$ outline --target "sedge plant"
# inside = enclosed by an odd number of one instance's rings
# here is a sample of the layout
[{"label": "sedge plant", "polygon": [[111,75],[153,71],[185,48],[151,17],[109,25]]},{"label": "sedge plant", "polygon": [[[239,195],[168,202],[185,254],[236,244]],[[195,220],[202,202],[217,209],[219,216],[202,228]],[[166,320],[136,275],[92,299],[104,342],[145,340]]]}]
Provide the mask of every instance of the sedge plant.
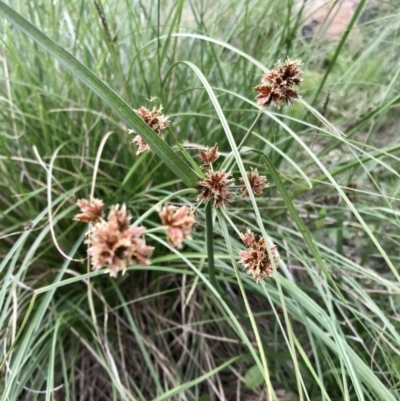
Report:
[{"label": "sedge plant", "polygon": [[[0,321],[1,345],[0,400],[291,400],[398,400],[399,391],[399,282],[398,263],[399,142],[396,127],[396,109],[399,103],[398,20],[391,6],[361,0],[349,25],[338,39],[321,41],[301,38],[302,8],[293,1],[172,2],[78,1],[39,2],[0,2],[1,30],[1,166]],[[350,35],[356,25],[363,39]]]}]

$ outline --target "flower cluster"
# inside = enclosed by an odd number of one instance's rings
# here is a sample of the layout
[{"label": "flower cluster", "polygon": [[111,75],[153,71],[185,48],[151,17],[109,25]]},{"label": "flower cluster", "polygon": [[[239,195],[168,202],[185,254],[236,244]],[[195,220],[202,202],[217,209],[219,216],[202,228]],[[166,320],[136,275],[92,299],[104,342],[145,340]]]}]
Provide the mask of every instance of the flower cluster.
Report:
[{"label": "flower cluster", "polygon": [[234,185],[234,179],[230,172],[226,172],[223,170],[216,171],[208,170],[206,174],[206,178],[197,182],[196,186],[200,193],[197,198],[198,201],[204,200],[205,201],[212,201],[215,207],[222,207],[234,201],[234,194],[230,188]]},{"label": "flower cluster", "polygon": [[82,213],[76,214],[73,219],[76,221],[80,221],[84,222],[93,223],[100,221],[100,219],[104,217],[104,201],[97,199],[95,199],[91,202],[85,199],[81,199],[77,201],[78,208],[79,207]]},{"label": "flower cluster", "polygon": [[207,151],[201,150],[199,151],[200,155],[201,160],[202,158],[203,163],[200,167],[201,169],[210,167],[210,165],[218,159],[220,155],[218,152],[218,146],[217,144],[213,146],[215,147],[209,148],[208,146]]},{"label": "flower cluster", "polygon": [[[251,171],[247,173],[247,176],[249,180],[250,186],[252,190],[255,195],[262,195],[263,188],[264,189],[267,185],[267,180],[265,176],[260,176],[257,169],[251,169]],[[245,197],[249,195],[248,191],[245,185],[241,188],[242,196],[243,197]],[[244,184],[244,180],[242,177],[239,179],[242,184]]]},{"label": "flower cluster", "polygon": [[166,229],[167,239],[171,246],[180,249],[183,247],[183,239],[190,238],[190,234],[194,226],[197,224],[194,211],[190,208],[186,206],[178,207],[167,205],[165,205],[159,213],[163,225]]},{"label": "flower cluster", "polygon": [[[74,216],[74,220],[89,223],[89,231],[85,242],[89,245],[87,252],[90,257],[93,269],[97,270],[103,267],[109,269],[111,276],[117,276],[119,271],[125,272],[128,266],[137,264],[149,265],[154,248],[147,245],[143,236],[145,227],[130,227],[131,216],[124,206],[112,206],[106,220],[104,213],[104,201],[97,199],[90,201],[81,199],[76,203],[82,211]],[[259,93],[256,98],[258,105],[266,107],[273,103],[278,107],[282,104],[289,104],[300,95],[293,88],[301,83],[300,62],[288,59],[283,63],[276,63],[274,69],[263,75],[261,84],[253,88]],[[213,169],[213,165],[220,157],[217,144],[204,150],[200,150],[200,157],[203,163],[199,168],[206,169],[205,176],[195,184],[198,191],[197,201],[212,202],[216,208],[224,207],[235,201],[235,179],[230,171]],[[240,262],[257,282],[273,275],[272,262],[269,257],[271,255],[276,264],[279,258],[275,245],[267,247],[263,237],[256,241],[253,233],[249,230],[240,235],[247,249],[240,252]],[[178,207],[165,204],[159,215],[169,243],[172,247],[182,249],[184,240],[190,238],[191,232],[197,223],[194,210],[186,206]],[[171,122],[162,113],[162,106],[150,110],[143,106],[134,112],[156,133],[159,138],[164,139],[163,132]],[[266,176],[260,176],[257,169],[251,169],[247,174],[249,189],[244,185],[246,177],[239,178],[242,198],[249,196],[249,191],[256,195],[262,195],[263,190],[268,184]],[[149,145],[139,134],[132,140],[138,145],[137,154],[147,151],[152,151]]]},{"label": "flower cluster", "polygon": [[[209,169],[206,173],[206,178],[197,182],[196,187],[200,193],[197,198],[197,201],[212,201],[215,207],[224,207],[233,202],[235,198],[235,192],[231,189],[235,184],[235,180],[232,176],[231,172],[226,172],[223,170],[213,171],[211,164],[219,158],[218,148],[217,144],[211,148],[207,148],[208,151],[200,150],[200,157],[204,163],[200,167],[202,168],[209,167]],[[261,195],[264,187],[268,184],[265,176],[260,176],[257,169],[252,169],[247,175],[252,190],[255,195]],[[244,197],[248,196],[248,189],[244,186],[241,188],[242,196]],[[240,183],[244,184],[244,179],[240,177]]]},{"label": "flower cluster", "polygon": [[[167,117],[162,114],[162,107],[159,108],[153,107],[153,110],[151,111],[146,108],[142,106],[137,110],[135,110],[136,114],[147,124],[148,124],[161,139],[165,139],[164,138],[162,131],[169,126],[170,122]],[[138,146],[137,155],[147,150],[151,151],[150,147],[147,143],[140,135],[136,135],[133,140]],[[128,133],[134,133],[134,130],[129,130]]]},{"label": "flower cluster", "polygon": [[[248,250],[240,251],[239,255],[241,263],[247,271],[247,274],[252,275],[257,282],[261,281],[268,277],[272,277],[273,273],[273,269],[271,261],[269,257],[264,238],[261,236],[257,242],[253,233],[249,229],[245,233],[241,233],[240,237]],[[275,245],[269,246],[273,258],[276,265],[279,258]]]},{"label": "flower cluster", "polygon": [[299,95],[294,88],[295,85],[299,85],[303,80],[299,76],[303,73],[298,66],[302,63],[299,61],[294,61],[287,59],[284,63],[276,62],[274,69],[264,74],[261,85],[256,86],[254,90],[260,93],[256,97],[258,105],[265,107],[269,106],[273,101],[278,108],[282,103],[287,104],[291,104],[293,99],[299,98]]},{"label": "flower cluster", "polygon": [[[145,229],[144,227],[129,227],[131,216],[127,211],[124,204],[120,209],[119,204],[111,207],[107,220],[100,218],[92,221],[86,242],[90,246],[87,251],[91,259],[91,263],[94,270],[98,270],[104,267],[108,268],[111,276],[116,277],[119,271],[124,272],[128,266],[136,264],[143,265],[149,265],[154,248],[146,244],[142,236]],[[86,206],[85,202],[79,201],[78,206],[82,205]],[[78,214],[74,219],[77,220]],[[89,221],[85,220],[80,219],[80,221]]]}]

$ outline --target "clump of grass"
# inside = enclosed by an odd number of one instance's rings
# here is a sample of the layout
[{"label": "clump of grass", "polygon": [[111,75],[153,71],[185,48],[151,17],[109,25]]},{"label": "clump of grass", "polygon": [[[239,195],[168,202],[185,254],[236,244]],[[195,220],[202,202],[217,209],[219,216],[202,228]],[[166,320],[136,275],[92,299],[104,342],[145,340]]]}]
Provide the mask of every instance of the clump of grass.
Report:
[{"label": "clump of grass", "polygon": [[[17,5],[13,11],[0,2],[0,13],[15,25],[2,24],[2,83],[1,156],[0,331],[2,335],[0,399],[131,400],[196,399],[253,399],[394,400],[398,398],[398,271],[398,174],[399,142],[394,130],[398,100],[397,20],[385,8],[361,27],[365,41],[346,47],[353,39],[345,33],[339,42],[306,42],[298,35],[302,21],[292,2],[236,2],[195,3],[140,3],[134,8],[122,1],[95,2],[51,4],[40,1]],[[114,273],[125,269],[127,274],[109,278],[107,269],[91,269],[87,254],[87,226],[72,221],[78,198],[91,200],[81,205],[84,220],[108,229],[102,205],[125,205],[133,217],[119,232],[127,241],[116,254]],[[289,56],[302,61],[303,81],[289,100],[287,84],[273,91],[270,67]],[[196,185],[221,171],[228,183],[217,208],[198,203]],[[134,109],[143,103],[150,114],[162,104],[171,124],[158,133]],[[145,232],[147,247],[154,248],[150,266],[132,259],[133,239],[142,241]],[[252,272],[262,265],[273,278],[258,283],[238,266],[239,252]],[[275,94],[257,106],[252,89],[264,75],[262,93]],[[154,152],[138,153],[127,130],[133,130]],[[241,235],[249,230],[260,237],[244,244]],[[40,35],[18,16],[24,16],[47,36]],[[272,101],[285,106],[294,97],[293,107],[275,108]],[[203,167],[194,161],[200,148]],[[93,210],[94,196],[102,200]],[[65,48],[78,62],[61,52]],[[219,144],[204,151],[206,144]]]}]

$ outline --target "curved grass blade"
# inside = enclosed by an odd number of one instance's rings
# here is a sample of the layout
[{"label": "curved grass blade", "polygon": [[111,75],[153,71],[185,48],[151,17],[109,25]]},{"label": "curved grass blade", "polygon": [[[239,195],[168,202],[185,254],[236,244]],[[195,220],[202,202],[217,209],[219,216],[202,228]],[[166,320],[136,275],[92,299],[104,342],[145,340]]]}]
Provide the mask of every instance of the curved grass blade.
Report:
[{"label": "curved grass blade", "polygon": [[246,294],[240,275],[239,269],[238,269],[235,258],[230,240],[228,229],[222,212],[218,211],[218,215],[220,226],[226,242],[228,252],[231,258],[231,263],[232,263],[240,290],[253,331],[259,350],[263,364],[263,374],[267,390],[268,395],[268,399],[271,400],[276,397],[270,377],[268,363],[264,352],[259,331],[253,314],[249,303]]},{"label": "curved grass blade", "polygon": [[296,224],[299,231],[302,235],[306,243],[314,257],[326,276],[338,295],[342,297],[341,292],[331,276],[315,244],[314,243],[310,233],[298,214],[285,187],[282,182],[279,174],[275,168],[272,162],[266,154],[253,148],[253,151],[262,157],[266,164],[274,182],[281,195],[283,200],[291,215]]},{"label": "curved grass blade", "polygon": [[[245,167],[240,155],[238,148],[220,104],[216,96],[207,79],[201,71],[193,63],[186,61],[181,63],[188,65],[195,73],[200,80],[208,94],[222,125],[227,139],[231,148],[232,153],[244,181],[244,183],[248,191],[250,200],[253,207],[257,222],[260,230],[264,238],[267,240],[268,236],[264,227],[260,212],[257,205],[253,191],[252,191]],[[299,392],[300,400],[302,400],[302,395],[300,385],[300,373],[295,352],[291,353],[294,357],[293,362],[295,366],[296,376]],[[263,370],[261,371],[268,372],[267,365],[264,355],[262,341],[259,344],[263,365]],[[284,296],[280,284],[280,276],[277,275],[276,281],[280,293],[283,310],[285,303]],[[274,271],[276,271],[276,265],[271,252],[271,248],[267,246],[267,251]],[[271,389],[271,385],[269,385],[268,392],[271,398],[272,393]],[[285,319],[289,318],[286,313],[284,313]]]},{"label": "curved grass blade", "polygon": [[[257,60],[246,53],[231,45],[223,41],[215,39],[211,37],[203,35],[190,33],[175,33],[170,36],[175,37],[181,37],[197,39],[206,41],[218,45],[227,49],[239,55],[248,60],[253,64],[265,72],[268,69],[264,65]],[[163,36],[159,39],[167,39],[169,36]]]},{"label": "curved grass blade", "polygon": [[186,390],[202,382],[227,367],[233,364],[243,358],[243,356],[237,356],[225,362],[212,370],[193,380],[180,385],[168,391],[152,400],[155,401],[159,401],[168,400],[175,395],[181,393]]},{"label": "curved grass blade", "polygon": [[[222,307],[230,318],[230,322],[231,326],[234,330],[243,343],[248,349],[255,362],[261,371],[263,371],[263,366],[255,348],[253,346],[249,339],[232,310],[224,300],[221,295],[202,272],[198,269],[196,267],[186,256],[175,249],[170,247],[169,244],[157,237],[150,233],[147,233],[148,237],[151,238],[161,244],[168,249],[169,249],[181,259],[192,271],[206,286],[211,292],[217,301]],[[144,268],[148,269],[149,265]]]},{"label": "curved grass blade", "polygon": [[400,282],[400,275],[397,270],[393,263],[386,252],[360,214],[348,198],[345,193],[335,180],[327,169],[314,154],[311,150],[301,139],[298,135],[281,121],[272,114],[265,111],[269,116],[286,130],[307,153],[314,162],[315,162],[325,175],[337,191],[338,193],[345,202],[349,208],[353,213],[378,250],[385,261],[390,268],[397,280]]}]

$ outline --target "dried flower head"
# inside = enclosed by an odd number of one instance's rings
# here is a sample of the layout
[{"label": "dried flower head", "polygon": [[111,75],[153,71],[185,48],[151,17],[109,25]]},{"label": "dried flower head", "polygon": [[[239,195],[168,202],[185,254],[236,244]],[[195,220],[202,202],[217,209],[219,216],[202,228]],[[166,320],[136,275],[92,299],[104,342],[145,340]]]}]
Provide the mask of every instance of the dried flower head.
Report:
[{"label": "dried flower head", "polygon": [[[241,233],[240,237],[248,249],[244,251],[239,251],[240,261],[250,276],[250,273],[257,282],[261,281],[268,277],[272,277],[273,273],[273,268],[269,257],[264,238],[260,237],[259,242],[256,241],[253,233],[249,229],[245,233]],[[274,259],[275,264],[277,264],[279,257],[275,245],[269,245],[270,249]]]},{"label": "dried flower head", "polygon": [[78,208],[79,207],[82,213],[76,214],[72,220],[78,221],[95,223],[99,221],[104,217],[104,201],[97,199],[93,199],[93,202],[89,202],[89,201],[85,199],[81,199],[77,201]]},{"label": "dried flower head", "polygon": [[[162,106],[158,109],[154,106],[152,111],[142,106],[137,110],[135,110],[136,114],[153,129],[158,136],[162,139],[165,139],[161,131],[169,126],[170,122],[167,117],[162,114]],[[150,146],[146,142],[140,135],[136,135],[132,142],[136,142],[138,146],[137,155],[147,150],[151,151]],[[133,130],[129,130],[128,133],[133,133]]]},{"label": "dried flower head", "polygon": [[216,144],[211,148],[207,147],[207,151],[201,150],[199,151],[200,155],[201,160],[202,158],[203,164],[199,167],[202,168],[202,169],[208,167],[219,158],[220,154],[218,152],[218,145]]},{"label": "dried flower head", "polygon": [[[257,169],[251,169],[251,171],[247,173],[247,176],[249,180],[250,184],[252,190],[255,195],[262,195],[263,188],[265,188],[267,184],[267,180],[265,176],[260,176]],[[245,197],[249,195],[247,188],[245,186],[241,188],[242,196],[243,197]],[[239,179],[242,184],[244,184],[244,180],[242,177]]]},{"label": "dried flower head", "polygon": [[138,116],[147,124],[159,135],[161,135],[161,131],[168,127],[170,123],[167,117],[162,114],[162,106],[158,109],[154,106],[152,112],[146,108],[142,106],[137,110],[135,110]]},{"label": "dried flower head", "polygon": [[126,210],[125,205],[121,208],[117,205],[111,208],[107,221],[103,220],[91,227],[87,241],[90,246],[87,252],[91,257],[92,266],[94,270],[98,270],[104,266],[110,269],[110,275],[115,277],[120,270],[124,271],[130,265],[136,264],[145,265],[150,264],[150,257],[154,249],[153,247],[146,245],[145,241],[141,236],[145,229],[142,227],[129,227],[130,215]]},{"label": "dried flower head", "polygon": [[261,85],[256,86],[254,90],[260,93],[256,97],[258,105],[266,107],[270,105],[273,101],[278,108],[282,103],[287,104],[291,104],[293,99],[299,98],[299,95],[294,88],[295,85],[299,85],[303,80],[299,76],[303,73],[298,66],[302,63],[298,60],[293,61],[288,58],[284,63],[276,62],[274,69],[264,74]]},{"label": "dried flower head", "polygon": [[230,172],[225,172],[221,170],[214,172],[208,169],[206,178],[197,182],[196,186],[199,191],[201,191],[197,198],[198,201],[203,200],[208,201],[212,200],[216,208],[217,207],[222,207],[226,205],[234,200],[234,194],[230,191],[229,187],[234,185],[234,178],[232,178]]},{"label": "dried flower head", "polygon": [[121,208],[117,205],[112,206],[108,215],[108,222],[110,225],[114,225],[118,230],[122,232],[128,229],[131,218],[131,214],[127,211],[126,206],[124,203]]},{"label": "dried flower head", "polygon": [[196,223],[195,217],[192,209],[186,206],[178,208],[174,206],[165,205],[159,213],[162,223],[165,227],[168,241],[173,247],[180,249],[183,247],[183,239],[190,238],[190,234],[193,228]]},{"label": "dried flower head", "polygon": [[136,135],[132,141],[134,143],[136,143],[137,147],[137,151],[136,153],[137,155],[145,151],[149,151],[152,152],[152,150],[148,144],[140,135]]}]

